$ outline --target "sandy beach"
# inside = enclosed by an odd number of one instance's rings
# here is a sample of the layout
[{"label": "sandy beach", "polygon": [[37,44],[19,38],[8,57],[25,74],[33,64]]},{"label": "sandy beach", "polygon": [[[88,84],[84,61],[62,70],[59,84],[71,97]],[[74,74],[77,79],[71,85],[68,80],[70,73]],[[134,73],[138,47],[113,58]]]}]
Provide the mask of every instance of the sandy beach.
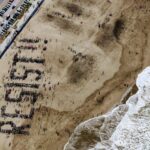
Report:
[{"label": "sandy beach", "polygon": [[[150,61],[149,48],[150,44],[148,31],[150,30],[150,27],[145,25],[150,22],[149,15],[140,7],[143,0],[139,0],[137,3],[133,3],[134,0],[114,0],[110,1],[102,0],[98,1],[94,0],[84,0],[71,2],[68,0],[45,0],[43,5],[19,35],[0,61],[1,72],[0,75],[0,96],[1,98],[0,107],[6,106],[5,113],[16,114],[16,118],[5,114],[4,118],[1,114],[0,121],[11,121],[18,126],[30,125],[30,127],[25,127],[26,135],[22,134],[16,134],[13,130],[13,134],[0,133],[0,144],[2,150],[62,150],[69,137],[77,125],[81,122],[92,117],[97,116],[106,112],[119,103],[124,93],[132,86],[139,71],[149,65]],[[144,7],[150,6],[150,2],[144,0]],[[34,115],[31,113],[34,108]],[[18,99],[20,94],[22,99]],[[4,129],[8,129],[6,126]]]}]

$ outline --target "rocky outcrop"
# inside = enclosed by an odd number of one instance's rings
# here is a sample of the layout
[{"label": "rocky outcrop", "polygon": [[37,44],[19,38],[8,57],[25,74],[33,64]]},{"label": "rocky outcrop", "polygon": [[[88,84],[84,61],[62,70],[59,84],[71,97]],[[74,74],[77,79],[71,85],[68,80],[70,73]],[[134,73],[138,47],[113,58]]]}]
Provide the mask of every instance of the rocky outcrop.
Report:
[{"label": "rocky outcrop", "polygon": [[138,92],[134,95],[130,97],[126,103],[127,104],[120,105],[118,106],[108,113],[102,116],[97,117],[80,124],[75,130],[68,142],[65,146],[64,150],[88,150],[86,149],[93,150],[136,150],[149,150],[150,148],[150,139],[149,141],[150,133],[150,66],[143,71],[143,72],[139,74],[137,79],[136,84],[138,88]]}]

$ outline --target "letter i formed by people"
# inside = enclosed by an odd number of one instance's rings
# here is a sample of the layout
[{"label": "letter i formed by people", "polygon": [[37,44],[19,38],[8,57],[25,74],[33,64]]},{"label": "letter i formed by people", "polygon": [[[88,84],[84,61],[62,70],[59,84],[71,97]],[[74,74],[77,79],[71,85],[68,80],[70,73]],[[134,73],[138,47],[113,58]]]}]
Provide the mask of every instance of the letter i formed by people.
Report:
[{"label": "letter i formed by people", "polygon": [[31,126],[29,124],[20,126],[16,126],[16,124],[12,121],[0,121],[0,133],[14,134],[18,134],[29,135],[29,131],[26,129],[29,129]]}]

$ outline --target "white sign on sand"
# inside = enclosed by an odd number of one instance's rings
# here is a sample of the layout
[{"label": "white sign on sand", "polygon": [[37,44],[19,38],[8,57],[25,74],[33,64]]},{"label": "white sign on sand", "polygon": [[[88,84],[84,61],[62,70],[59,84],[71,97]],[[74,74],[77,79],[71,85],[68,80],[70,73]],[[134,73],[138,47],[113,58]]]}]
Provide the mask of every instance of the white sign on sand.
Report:
[{"label": "white sign on sand", "polygon": [[20,1],[11,1],[7,2],[13,6],[6,7],[9,9],[2,8],[2,10],[0,11],[4,12],[0,14],[2,14],[2,19],[0,27],[0,56],[1,58],[8,48],[9,48],[16,37],[22,30],[28,22],[33,16],[38,9],[44,1],[45,0],[37,0],[33,1],[27,0],[23,0],[21,4]]}]

